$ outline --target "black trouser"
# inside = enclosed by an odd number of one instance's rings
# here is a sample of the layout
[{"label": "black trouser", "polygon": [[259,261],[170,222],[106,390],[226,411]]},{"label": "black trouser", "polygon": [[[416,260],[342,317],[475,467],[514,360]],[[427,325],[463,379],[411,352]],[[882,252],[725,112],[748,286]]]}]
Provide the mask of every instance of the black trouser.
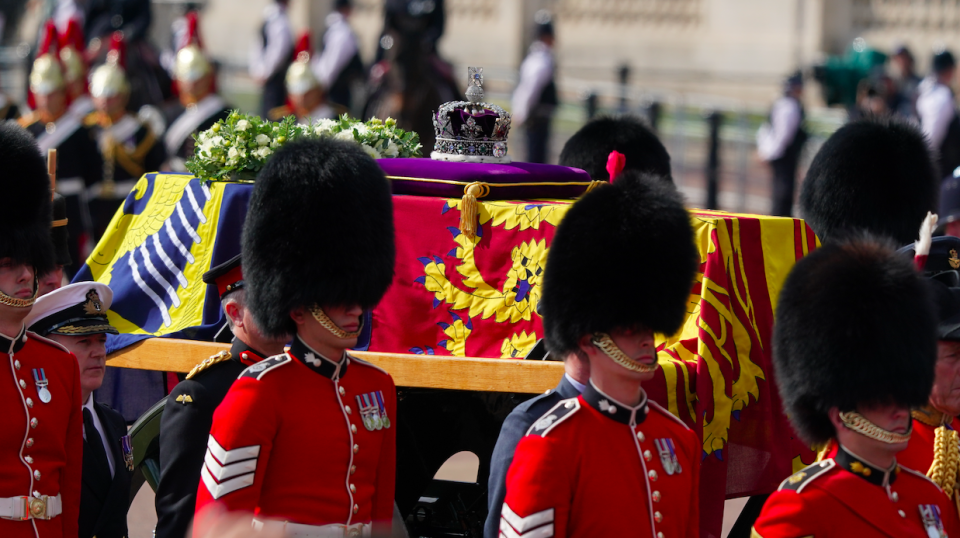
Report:
[{"label": "black trouser", "polygon": [[799,156],[788,155],[770,162],[773,172],[772,206],[771,214],[775,216],[791,216],[794,199],[794,195],[797,169],[799,161]]},{"label": "black trouser", "polygon": [[287,96],[285,81],[285,77],[286,69],[283,69],[266,80],[263,86],[261,104],[261,113],[262,117],[266,118],[271,110],[275,108],[286,104]]},{"label": "black trouser", "polygon": [[527,147],[527,162],[534,163],[546,163],[548,155],[548,146],[550,134],[550,128],[551,118],[547,116],[545,117],[532,117],[527,120],[525,124]]}]

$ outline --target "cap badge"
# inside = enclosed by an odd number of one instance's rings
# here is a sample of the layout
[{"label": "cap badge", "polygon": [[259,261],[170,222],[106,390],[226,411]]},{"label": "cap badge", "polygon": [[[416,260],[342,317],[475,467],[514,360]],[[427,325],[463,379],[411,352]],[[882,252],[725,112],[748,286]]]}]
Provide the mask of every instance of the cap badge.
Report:
[{"label": "cap badge", "polygon": [[186,405],[193,402],[192,396],[187,394],[179,394],[175,401],[178,403],[183,403],[181,404]]},{"label": "cap badge", "polygon": [[614,414],[618,411],[615,405],[611,404],[605,398],[599,402],[599,407],[601,411],[611,413],[609,414]]},{"label": "cap badge", "polygon": [[674,441],[670,438],[654,439],[654,442],[659,454],[660,460],[667,475],[680,474],[682,469],[677,457]]},{"label": "cap badge", "polygon": [[86,294],[87,300],[83,307],[86,314],[92,316],[101,316],[104,314],[103,307],[98,294],[96,290],[92,289]]},{"label": "cap badge", "polygon": [[49,383],[43,368],[32,370],[36,385],[39,399],[44,403],[48,403],[52,400],[52,396],[47,387]]},{"label": "cap badge", "polygon": [[950,257],[948,260],[949,265],[954,269],[960,269],[960,257],[958,257],[958,253],[956,249],[952,249],[949,251]]},{"label": "cap badge", "polygon": [[125,435],[120,438],[121,447],[125,464],[128,471],[134,471],[134,462],[132,442],[130,435]]}]

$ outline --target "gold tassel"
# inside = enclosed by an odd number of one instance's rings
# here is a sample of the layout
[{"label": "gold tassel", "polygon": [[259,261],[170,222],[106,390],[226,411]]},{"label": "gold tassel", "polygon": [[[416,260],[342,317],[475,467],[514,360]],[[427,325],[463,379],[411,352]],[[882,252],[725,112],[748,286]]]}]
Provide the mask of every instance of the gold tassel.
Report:
[{"label": "gold tassel", "polygon": [[477,199],[486,196],[489,192],[489,186],[478,182],[474,182],[466,186],[464,190],[464,195],[461,201],[461,214],[459,226],[460,231],[471,239],[475,239],[478,225],[477,219],[478,213],[478,204]]},{"label": "gold tassel", "polygon": [[954,498],[957,503],[955,496],[960,492],[956,487],[958,476],[958,467],[960,467],[960,445],[958,445],[958,432],[942,426],[935,429],[934,452],[934,460],[926,475],[939,486],[949,498]]}]

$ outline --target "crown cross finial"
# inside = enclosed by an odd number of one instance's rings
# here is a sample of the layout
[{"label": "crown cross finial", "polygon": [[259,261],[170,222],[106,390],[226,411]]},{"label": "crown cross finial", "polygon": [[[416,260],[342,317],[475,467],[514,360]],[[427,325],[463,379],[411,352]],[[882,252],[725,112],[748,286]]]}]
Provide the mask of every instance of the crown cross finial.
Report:
[{"label": "crown cross finial", "polygon": [[468,87],[466,92],[466,96],[469,101],[473,103],[477,103],[482,101],[484,97],[484,93],[482,88],[483,80],[483,67],[468,67]]}]

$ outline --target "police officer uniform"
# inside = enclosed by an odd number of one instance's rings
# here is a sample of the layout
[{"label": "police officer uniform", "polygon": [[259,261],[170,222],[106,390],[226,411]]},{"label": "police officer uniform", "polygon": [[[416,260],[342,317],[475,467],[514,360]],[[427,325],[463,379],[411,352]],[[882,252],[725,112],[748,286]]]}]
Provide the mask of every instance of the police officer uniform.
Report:
[{"label": "police officer uniform", "polygon": [[867,460],[839,442],[830,412],[836,412],[848,436],[863,436],[876,446],[904,444],[911,436],[910,431],[886,430],[859,413],[862,406],[883,402],[905,409],[923,406],[928,400],[936,357],[936,321],[924,281],[907,258],[895,252],[884,240],[862,236],[828,243],[796,263],[780,293],[774,337],[774,363],[780,394],[794,429],[811,446],[834,445],[828,457],[787,478],[769,498],[753,527],[754,536],[764,538],[808,536],[884,536],[891,537],[960,536],[960,523],[952,504],[939,487],[921,473],[903,466],[895,457],[886,469]]},{"label": "police officer uniform", "polygon": [[[269,358],[244,370],[214,414],[197,500],[198,513],[215,506],[255,514],[254,529],[280,525],[299,536],[370,535],[372,523],[388,530],[394,512],[396,391],[388,373],[345,352],[341,357],[325,357],[295,336],[289,352]],[[342,304],[373,308],[392,281],[394,256],[391,190],[379,167],[354,144],[332,140],[303,140],[285,144],[261,171],[254,190],[243,236],[243,253],[247,304],[264,336],[278,337],[298,331],[289,313],[301,306],[337,338],[357,338],[330,322],[321,305]],[[364,237],[365,247],[358,251],[348,237]]]},{"label": "police officer uniform", "polygon": [[[83,455],[79,526],[79,538],[125,538],[127,534],[127,510],[130,503],[130,486],[133,473],[133,452],[125,421],[118,411],[96,401],[92,392],[83,406]],[[43,336],[53,334],[77,336],[120,333],[107,321],[107,313],[112,303],[112,292],[107,285],[91,282],[70,284],[40,298],[25,321],[31,331]]]},{"label": "police officer uniform", "polygon": [[[181,538],[187,534],[196,506],[196,496],[214,412],[223,400],[232,384],[246,368],[263,360],[265,354],[251,348],[238,338],[234,338],[230,351],[218,353],[195,366],[184,381],[178,383],[168,397],[161,420],[160,441],[160,478],[156,494],[156,509],[158,517],[156,532],[158,538]],[[204,283],[216,286],[221,300],[244,285],[240,254],[203,274]]]},{"label": "police officer uniform", "polygon": [[[591,380],[579,397],[562,400],[534,423],[519,442],[506,477],[506,495],[500,515],[500,532],[506,536],[606,536],[699,537],[699,465],[702,449],[698,437],[686,424],[646,397],[638,385],[642,397],[636,405],[627,405],[604,393]],[[580,351],[580,339],[590,334],[597,348],[625,369],[639,368],[628,358],[616,359],[623,353],[606,334],[614,329],[641,326],[669,335],[681,328],[698,258],[689,217],[673,184],[629,170],[618,177],[615,182],[586,193],[571,209],[558,228],[549,253],[541,303],[547,346],[555,357]],[[594,266],[585,252],[615,252],[619,254],[609,259],[611,275],[630,275],[632,284],[621,287],[628,295],[604,296],[592,292]],[[657,366],[643,365],[649,373]]]},{"label": "police officer uniform", "polygon": [[[4,410],[0,418],[0,488],[0,536],[12,538],[52,538],[76,536],[80,505],[82,447],[81,393],[77,362],[67,350],[58,344],[26,330],[25,325],[18,334],[0,336],[0,348],[5,356],[6,367],[0,369],[0,405]],[[54,269],[54,256],[50,238],[50,191],[46,168],[32,137],[14,123],[0,124],[0,157],[6,168],[0,179],[0,188],[10,202],[0,216],[0,258],[10,258],[16,263],[30,263],[39,274]],[[30,309],[36,297],[24,299],[0,293],[0,302],[8,307]]]},{"label": "police officer uniform", "polygon": [[757,138],[758,153],[763,160],[770,163],[773,173],[773,205],[771,213],[778,216],[790,216],[793,208],[797,169],[803,146],[808,136],[803,126],[804,116],[803,106],[798,96],[803,86],[802,74],[798,72],[787,79],[784,84],[784,95],[774,103],[768,121],[759,130]]},{"label": "police officer uniform", "polygon": [[512,116],[514,123],[524,125],[527,141],[527,162],[547,163],[550,126],[556,107],[559,103],[555,81],[556,66],[552,46],[546,42],[547,37],[552,40],[554,36],[553,24],[546,20],[536,26],[537,38],[530,46],[528,54],[520,66],[520,80],[512,98]]},{"label": "police officer uniform", "polygon": [[944,73],[953,73],[956,67],[956,60],[950,51],[945,50],[934,55],[932,62],[932,74],[921,82],[916,106],[921,125],[931,149],[935,152],[938,169],[938,177],[943,178],[948,177],[960,164],[960,117],[957,113],[954,94],[950,86],[952,81],[945,84],[941,77]]},{"label": "police officer uniform", "polygon": [[287,9],[288,0],[276,0],[264,9],[264,22],[261,28],[261,45],[254,53],[250,63],[250,73],[253,77],[264,80],[263,91],[261,102],[261,116],[268,116],[269,111],[284,104],[287,96],[284,80],[286,70],[292,60],[293,42],[293,35]]},{"label": "police officer uniform", "polygon": [[313,70],[319,82],[326,90],[328,100],[334,105],[345,110],[351,110],[353,104],[351,98],[351,85],[356,82],[362,82],[364,77],[364,68],[360,56],[357,38],[348,21],[348,15],[352,7],[350,0],[336,0],[334,4],[335,11],[329,14],[325,21],[327,29],[323,36],[323,51],[312,63]]}]

